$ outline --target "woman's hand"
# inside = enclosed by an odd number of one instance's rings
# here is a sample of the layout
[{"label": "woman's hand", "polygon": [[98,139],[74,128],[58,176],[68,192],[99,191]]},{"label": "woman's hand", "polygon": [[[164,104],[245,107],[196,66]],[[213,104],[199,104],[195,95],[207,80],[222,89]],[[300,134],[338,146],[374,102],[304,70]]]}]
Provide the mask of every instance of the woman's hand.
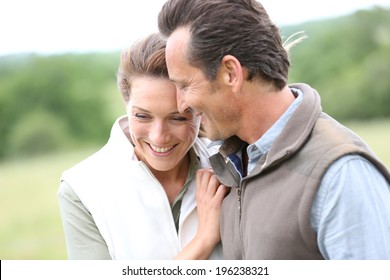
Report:
[{"label": "woman's hand", "polygon": [[220,183],[211,169],[201,169],[197,171],[196,178],[196,191],[197,209],[199,221],[197,233],[191,241],[176,257],[176,259],[207,259],[220,240],[220,218],[222,201],[228,192],[228,188]]},{"label": "woman's hand", "polygon": [[221,184],[216,177],[211,169],[201,169],[197,171],[196,178],[196,192],[197,208],[199,220],[197,235],[197,237],[207,244],[214,247],[220,240],[220,218],[222,202],[228,191],[228,188]]}]

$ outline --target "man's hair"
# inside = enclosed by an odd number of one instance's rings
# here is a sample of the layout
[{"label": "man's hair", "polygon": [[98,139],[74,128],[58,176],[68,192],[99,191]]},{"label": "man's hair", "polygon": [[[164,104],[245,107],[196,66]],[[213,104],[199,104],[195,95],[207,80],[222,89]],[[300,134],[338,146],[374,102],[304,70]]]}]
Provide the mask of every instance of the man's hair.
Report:
[{"label": "man's hair", "polygon": [[247,68],[249,72],[248,81],[257,78],[271,82],[278,90],[286,86],[288,77],[288,71],[290,64],[288,54],[283,45],[279,29],[273,24],[263,6],[255,0],[169,0],[164,5],[158,16],[158,25],[160,33],[165,37],[169,37],[177,28],[182,27],[188,28],[190,35],[187,57],[189,63],[201,69],[209,80],[214,80],[222,59],[226,55],[232,55],[240,61],[241,65]]},{"label": "man's hair", "polygon": [[117,74],[117,81],[118,87],[125,101],[129,101],[131,93],[131,87],[133,79],[142,76],[169,78],[165,57],[165,42],[158,33],[154,33],[146,37],[137,41],[128,49],[122,52],[120,64]]}]

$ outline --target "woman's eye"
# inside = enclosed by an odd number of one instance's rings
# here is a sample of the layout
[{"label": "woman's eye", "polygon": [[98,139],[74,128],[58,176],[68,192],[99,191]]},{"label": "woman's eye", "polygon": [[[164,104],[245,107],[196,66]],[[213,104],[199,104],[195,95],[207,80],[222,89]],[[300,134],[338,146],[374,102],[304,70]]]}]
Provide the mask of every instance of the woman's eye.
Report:
[{"label": "woman's eye", "polygon": [[150,116],[143,114],[138,113],[134,114],[135,118],[140,119],[148,119],[149,117]]}]

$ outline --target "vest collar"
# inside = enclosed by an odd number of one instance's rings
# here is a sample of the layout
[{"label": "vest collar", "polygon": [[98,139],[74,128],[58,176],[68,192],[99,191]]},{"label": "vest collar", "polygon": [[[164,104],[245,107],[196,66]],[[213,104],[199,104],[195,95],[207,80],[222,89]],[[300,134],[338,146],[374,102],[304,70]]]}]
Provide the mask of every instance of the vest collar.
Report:
[{"label": "vest collar", "polygon": [[[270,151],[260,159],[258,164],[251,173],[255,174],[286,159],[296,153],[302,146],[310,135],[318,117],[322,111],[320,97],[316,90],[305,84],[300,83],[290,85],[291,88],[297,88],[303,92],[303,99],[301,103],[297,108],[284,128],[271,147]],[[223,157],[225,164],[228,164],[227,156],[238,151],[237,150],[241,148],[244,142],[236,136],[232,136],[223,143],[219,150],[219,152]]]}]

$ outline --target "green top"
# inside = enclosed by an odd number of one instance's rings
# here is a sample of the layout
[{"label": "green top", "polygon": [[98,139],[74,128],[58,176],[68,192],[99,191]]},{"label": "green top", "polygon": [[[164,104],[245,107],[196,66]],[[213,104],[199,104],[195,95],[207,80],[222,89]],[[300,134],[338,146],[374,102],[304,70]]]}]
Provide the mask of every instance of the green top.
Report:
[{"label": "green top", "polygon": [[199,159],[196,154],[193,148],[189,149],[190,161],[189,169],[185,184],[184,185],[179,193],[176,197],[172,205],[171,204],[172,213],[176,229],[177,233],[179,228],[180,213],[181,205],[184,195],[186,192],[191,181],[196,179],[196,172],[199,167]]}]

